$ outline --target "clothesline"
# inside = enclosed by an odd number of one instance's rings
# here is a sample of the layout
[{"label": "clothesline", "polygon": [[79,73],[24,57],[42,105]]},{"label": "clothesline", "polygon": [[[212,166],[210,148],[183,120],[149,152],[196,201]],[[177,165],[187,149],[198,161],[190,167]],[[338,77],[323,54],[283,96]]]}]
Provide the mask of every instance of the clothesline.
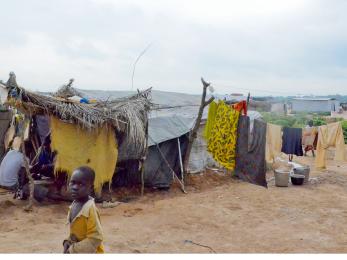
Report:
[{"label": "clothesline", "polygon": [[[303,139],[306,133],[306,129],[290,127],[283,126],[267,123],[262,120],[254,119],[253,131],[250,129],[249,118],[243,110],[245,115],[240,116],[243,107],[238,104],[234,105],[229,105],[221,100],[217,102],[212,102],[209,107],[208,116],[204,132],[204,136],[207,142],[207,149],[212,155],[215,161],[227,169],[234,171],[241,178],[249,182],[267,187],[266,186],[266,168],[263,163],[273,161],[281,152],[291,155],[303,156]],[[332,146],[337,148],[336,160],[345,159],[344,143],[341,122],[318,126],[318,139],[316,165],[318,167],[325,167],[325,158],[326,149]],[[305,145],[309,141],[315,142],[311,139],[305,141]],[[314,130],[309,134],[316,134]]]}]

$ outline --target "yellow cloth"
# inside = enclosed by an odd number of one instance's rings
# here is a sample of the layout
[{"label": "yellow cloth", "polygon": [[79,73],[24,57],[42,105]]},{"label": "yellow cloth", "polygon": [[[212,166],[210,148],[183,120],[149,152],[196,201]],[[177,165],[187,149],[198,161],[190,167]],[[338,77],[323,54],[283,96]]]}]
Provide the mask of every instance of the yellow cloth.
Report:
[{"label": "yellow cloth", "polygon": [[208,115],[206,124],[205,126],[203,135],[206,140],[208,140],[210,136],[212,128],[213,128],[216,116],[217,107],[218,107],[217,103],[214,101],[212,101],[209,105]]},{"label": "yellow cloth", "polygon": [[[101,225],[99,212],[92,198],[85,203],[80,211],[74,219],[70,223],[71,205],[68,214],[68,222],[70,225],[70,237],[66,240],[74,242],[69,249],[69,253],[104,253],[104,248],[102,243],[103,239],[102,229]],[[72,240],[72,234],[77,238],[78,242]]]},{"label": "yellow cloth", "polygon": [[326,163],[325,159],[326,155],[326,149],[330,147],[336,147],[335,156],[334,160],[339,161],[345,161],[345,146],[342,127],[340,122],[330,124],[321,126],[320,126],[318,130],[317,153],[316,159],[315,163],[317,168],[326,168]]},{"label": "yellow cloth", "polygon": [[51,117],[51,142],[52,150],[57,152],[55,164],[55,172],[62,170],[67,172],[70,175],[77,168],[81,166],[90,166],[95,172],[95,177],[94,188],[97,193],[101,191],[102,185],[106,182],[110,182],[115,170],[118,153],[114,128],[105,126],[92,130],[81,129],[78,125],[66,123],[54,117]]},{"label": "yellow cloth", "polygon": [[238,121],[240,113],[224,103],[223,101],[219,101],[213,126],[208,140],[208,144],[207,149],[212,155],[214,159],[224,167],[229,170],[233,170],[235,166],[235,162],[237,134]]},{"label": "yellow cloth", "polygon": [[267,123],[266,138],[266,161],[270,163],[271,162],[281,153],[282,143],[282,127],[278,125]]}]

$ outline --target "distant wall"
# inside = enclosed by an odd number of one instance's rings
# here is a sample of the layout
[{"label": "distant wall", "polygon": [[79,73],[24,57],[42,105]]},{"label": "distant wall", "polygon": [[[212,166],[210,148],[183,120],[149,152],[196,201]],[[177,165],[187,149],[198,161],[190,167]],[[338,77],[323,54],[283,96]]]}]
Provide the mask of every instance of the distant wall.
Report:
[{"label": "distant wall", "polygon": [[342,111],[341,113],[339,112],[331,112],[331,117],[338,118],[342,118],[346,120],[347,120],[347,111]]},{"label": "distant wall", "polygon": [[334,100],[292,100],[292,111],[295,112],[323,112],[338,111],[339,105],[339,103]]},{"label": "distant wall", "polygon": [[271,105],[271,112],[279,113],[283,113],[284,115],[285,109],[285,104],[283,103],[274,103],[272,104]]}]

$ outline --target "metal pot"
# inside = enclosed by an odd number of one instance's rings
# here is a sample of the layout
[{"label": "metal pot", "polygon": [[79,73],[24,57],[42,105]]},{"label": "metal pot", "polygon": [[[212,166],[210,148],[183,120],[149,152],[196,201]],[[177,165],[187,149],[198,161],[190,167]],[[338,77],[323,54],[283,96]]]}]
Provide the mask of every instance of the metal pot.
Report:
[{"label": "metal pot", "polygon": [[304,175],[296,174],[292,174],[291,177],[291,181],[293,185],[302,185],[304,183],[305,177]]}]

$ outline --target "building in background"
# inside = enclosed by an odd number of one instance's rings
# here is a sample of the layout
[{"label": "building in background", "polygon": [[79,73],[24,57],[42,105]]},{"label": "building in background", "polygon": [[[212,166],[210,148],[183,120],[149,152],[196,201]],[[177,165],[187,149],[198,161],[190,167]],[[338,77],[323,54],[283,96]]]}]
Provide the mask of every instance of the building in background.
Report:
[{"label": "building in background", "polygon": [[291,105],[292,111],[293,112],[326,112],[339,111],[340,107],[340,102],[333,98],[327,98],[303,97],[301,98],[293,98],[291,101],[292,107]]}]

